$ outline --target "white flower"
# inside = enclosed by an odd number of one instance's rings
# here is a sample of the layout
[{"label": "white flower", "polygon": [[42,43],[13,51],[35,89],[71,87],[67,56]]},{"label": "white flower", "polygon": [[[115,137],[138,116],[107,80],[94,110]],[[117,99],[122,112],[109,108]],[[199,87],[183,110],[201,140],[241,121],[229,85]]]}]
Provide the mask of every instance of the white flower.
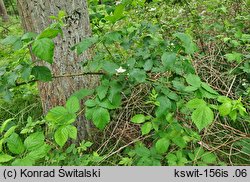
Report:
[{"label": "white flower", "polygon": [[150,13],[151,11],[155,11],[157,9],[155,8],[151,8],[149,9]]},{"label": "white flower", "polygon": [[124,70],[121,66],[117,69],[115,69],[117,73],[123,73],[127,70],[125,68]]},{"label": "white flower", "polygon": [[116,1],[116,5],[122,4],[121,3],[121,1]]}]

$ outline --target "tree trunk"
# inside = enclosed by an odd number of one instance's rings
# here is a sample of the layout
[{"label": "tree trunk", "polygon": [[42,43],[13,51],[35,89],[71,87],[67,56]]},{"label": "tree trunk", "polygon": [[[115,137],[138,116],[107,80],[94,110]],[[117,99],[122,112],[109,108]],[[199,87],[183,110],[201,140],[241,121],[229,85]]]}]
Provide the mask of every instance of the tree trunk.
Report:
[{"label": "tree trunk", "polygon": [[[17,0],[19,13],[22,18],[22,23],[25,30],[31,32],[40,32],[52,22],[48,17],[52,15],[57,15],[60,10],[67,12],[66,27],[63,28],[63,37],[59,36],[54,40],[55,44],[54,59],[52,66],[45,63],[42,64],[50,68],[50,69],[54,75],[74,74],[83,72],[82,71],[80,63],[91,58],[91,50],[86,51],[83,55],[79,56],[74,52],[70,50],[71,47],[78,43],[83,39],[91,35],[91,31],[88,13],[86,0],[63,0],[65,1],[57,0]],[[38,85],[40,95],[44,113],[45,114],[53,107],[60,105],[64,105],[68,97],[74,92],[82,88],[91,88],[95,86],[97,82],[97,76],[85,75],[82,76],[54,78],[52,82],[46,83],[39,82]],[[83,115],[79,117],[77,123],[77,125],[80,136],[79,136],[82,140],[86,135],[88,123]]]},{"label": "tree trunk", "polygon": [[9,20],[9,16],[8,16],[6,8],[4,4],[3,0],[0,0],[0,16],[2,16],[2,18],[3,22],[7,22]]}]

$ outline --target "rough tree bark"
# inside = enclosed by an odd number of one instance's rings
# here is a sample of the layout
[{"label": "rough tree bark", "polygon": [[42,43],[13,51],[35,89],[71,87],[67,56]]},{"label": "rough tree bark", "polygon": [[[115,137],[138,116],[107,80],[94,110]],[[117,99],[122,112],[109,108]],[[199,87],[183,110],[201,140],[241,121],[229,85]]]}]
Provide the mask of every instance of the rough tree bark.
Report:
[{"label": "rough tree bark", "polygon": [[0,0],[0,16],[2,16],[2,18],[3,22],[7,22],[9,20],[9,16],[8,16],[6,8],[4,3],[3,0]]},{"label": "rough tree bark", "polygon": [[[24,29],[28,32],[40,32],[52,22],[48,17],[52,15],[57,15],[60,10],[67,12],[66,25],[63,29],[63,37],[58,37],[54,40],[55,44],[54,61],[52,66],[45,63],[42,63],[49,67],[54,75],[72,74],[80,73],[82,72],[80,63],[84,60],[87,60],[91,58],[91,50],[86,51],[83,55],[79,56],[74,52],[70,50],[71,47],[78,43],[83,39],[91,35],[91,31],[86,0],[35,0],[17,0],[18,7]],[[44,113],[46,114],[53,106],[64,105],[68,97],[74,92],[82,88],[91,88],[95,86],[97,82],[97,76],[85,75],[83,76],[55,78],[52,82],[46,83],[39,82],[38,85],[39,90]],[[80,136],[78,136],[82,139],[86,137],[88,126],[88,122],[81,115],[77,122],[77,125]]]}]

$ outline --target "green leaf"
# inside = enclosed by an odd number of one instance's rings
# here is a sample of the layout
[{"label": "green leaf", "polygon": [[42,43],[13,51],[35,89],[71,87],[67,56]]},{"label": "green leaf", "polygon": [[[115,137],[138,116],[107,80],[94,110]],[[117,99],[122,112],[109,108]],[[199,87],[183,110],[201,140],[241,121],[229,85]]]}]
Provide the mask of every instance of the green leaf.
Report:
[{"label": "green leaf", "polygon": [[17,159],[14,161],[13,161],[11,165],[14,166],[31,166],[36,162],[27,156],[22,159]]},{"label": "green leaf", "polygon": [[100,107],[96,109],[95,109],[93,113],[93,117],[92,117],[94,125],[98,128],[98,129],[103,130],[107,124],[108,124],[110,120],[110,116],[108,110],[101,107]]},{"label": "green leaf", "polygon": [[203,88],[207,91],[213,94],[218,95],[218,92],[217,92],[210,87],[209,85],[204,82],[201,83],[202,88]]},{"label": "green leaf", "polygon": [[176,60],[176,54],[171,52],[167,52],[163,53],[163,54],[161,58],[162,63],[166,69],[170,69],[173,68]]},{"label": "green leaf", "polygon": [[142,114],[138,114],[134,116],[133,116],[131,120],[131,122],[138,124],[144,123],[145,121],[146,120],[144,115]]},{"label": "green leaf", "polygon": [[93,107],[97,105],[95,104],[97,104],[95,100],[91,99],[89,99],[85,102],[85,106],[89,107]]},{"label": "green leaf", "polygon": [[0,130],[0,133],[4,133],[3,132],[6,128],[9,123],[10,122],[15,118],[11,118],[9,119],[8,119],[3,122],[2,123]]},{"label": "green leaf", "polygon": [[186,86],[188,87],[185,87],[183,91],[188,92],[192,92],[198,90],[199,88],[191,86]]},{"label": "green leaf", "polygon": [[85,97],[94,93],[94,90],[88,89],[81,89],[78,91],[74,92],[71,96],[77,97],[79,101],[80,100],[83,99]]},{"label": "green leaf", "polygon": [[73,51],[76,47],[77,53],[79,55],[81,54],[89,48],[98,41],[98,38],[96,37],[89,37],[87,38],[86,38],[75,46],[70,49],[73,49]]},{"label": "green leaf", "polygon": [[231,99],[225,96],[219,96],[217,100],[222,103],[231,102]]},{"label": "green leaf", "polygon": [[232,106],[231,102],[227,102],[223,103],[223,104],[219,106],[219,112],[221,116],[225,116],[229,114],[231,112]]},{"label": "green leaf", "polygon": [[131,73],[130,72],[131,77],[132,77],[139,83],[145,82],[146,80],[146,72],[144,70],[138,69],[133,69]]},{"label": "green leaf", "polygon": [[6,141],[7,141],[7,146],[11,153],[12,152],[14,154],[20,154],[24,152],[25,148],[22,141],[20,137],[17,133],[13,133]]},{"label": "green leaf", "polygon": [[229,114],[230,117],[234,122],[237,118],[237,111],[235,110],[231,111]]},{"label": "green leaf", "polygon": [[141,127],[141,129],[142,135],[147,135],[145,134],[151,133],[149,132],[153,129],[152,124],[151,122],[148,122],[144,123]]},{"label": "green leaf", "polygon": [[0,163],[3,163],[11,161],[10,160],[14,159],[15,158],[7,154],[0,154]]},{"label": "green leaf", "polygon": [[143,67],[145,71],[150,71],[152,69],[153,65],[153,60],[152,59],[148,59],[145,63]]},{"label": "green leaf", "polygon": [[196,98],[191,100],[185,105],[189,108],[192,109],[206,106],[206,102],[205,101],[201,99]]},{"label": "green leaf", "polygon": [[28,32],[24,34],[21,38],[22,41],[24,41],[28,42],[35,39],[37,35],[36,33],[32,32]]},{"label": "green leaf", "polygon": [[172,139],[172,140],[175,144],[181,148],[185,148],[187,144],[183,137],[181,136],[177,136],[173,138]]},{"label": "green leaf", "polygon": [[157,152],[161,154],[165,153],[165,151],[166,153],[168,149],[170,144],[169,140],[165,138],[162,138],[158,140],[155,145],[156,149]]},{"label": "green leaf", "polygon": [[229,63],[230,62],[237,61],[235,62],[240,63],[242,60],[242,56],[244,56],[240,53],[235,52],[227,54],[225,56]]},{"label": "green leaf", "polygon": [[12,36],[7,36],[5,39],[1,40],[1,42],[0,43],[4,45],[12,45],[20,39],[20,37],[11,35]]},{"label": "green leaf", "polygon": [[9,129],[8,130],[4,135],[4,138],[8,138],[13,132],[14,134],[14,132],[17,127],[18,126],[13,126]]},{"label": "green leaf", "polygon": [[62,125],[65,124],[69,124],[75,121],[76,117],[76,114],[72,113],[69,113],[67,109],[61,106],[58,106],[54,108],[49,111],[46,117],[46,120],[51,122],[54,123]]},{"label": "green leaf", "polygon": [[52,80],[52,76],[51,72],[48,67],[44,66],[34,66],[32,69],[31,74],[35,76],[35,79],[40,81],[47,82]]},{"label": "green leaf", "polygon": [[38,39],[33,42],[32,47],[32,51],[35,55],[36,56],[42,60],[43,60],[51,64],[53,63],[54,48],[54,44],[52,40],[48,38],[41,38],[43,39]]},{"label": "green leaf", "polygon": [[108,85],[101,85],[97,87],[96,90],[98,96],[100,100],[104,99],[107,94],[109,87]]},{"label": "green leaf", "polygon": [[200,131],[204,128],[206,127],[213,122],[214,116],[214,114],[212,110],[207,106],[204,105],[199,107],[192,113],[191,119],[192,117],[192,120],[199,130]]},{"label": "green leaf", "polygon": [[116,63],[108,61],[104,61],[102,68],[109,74],[112,75],[116,73],[116,69],[120,68],[119,67]]},{"label": "green leaf", "polygon": [[201,158],[203,162],[207,163],[208,164],[215,164],[216,160],[216,156],[212,153],[207,152],[203,154]]},{"label": "green leaf", "polygon": [[76,127],[72,125],[69,125],[65,128],[67,128],[69,137],[75,140],[77,137],[77,128]]},{"label": "green leaf", "polygon": [[55,133],[54,136],[56,143],[61,147],[63,147],[67,141],[69,136],[69,135],[68,131],[67,126],[62,126],[58,128]]},{"label": "green leaf", "polygon": [[80,107],[80,104],[78,98],[74,96],[72,96],[67,100],[66,105],[66,109],[69,111],[67,112],[73,113],[77,113],[75,112],[79,111]]},{"label": "green leaf", "polygon": [[44,144],[38,148],[35,148],[37,149],[31,151],[31,152],[27,154],[27,157],[33,160],[41,159],[42,158],[46,156],[51,148],[49,145],[45,144]]},{"label": "green leaf", "polygon": [[199,76],[191,74],[188,74],[186,77],[186,79],[187,83],[188,83],[194,87],[199,88],[200,87],[202,82],[201,81],[199,77]]},{"label": "green leaf", "polygon": [[44,144],[45,137],[43,133],[41,132],[38,132],[34,133],[27,137],[24,142],[24,147],[25,145],[26,149],[30,151],[35,150],[40,147]]},{"label": "green leaf", "polygon": [[49,27],[47,28],[41,32],[39,36],[38,35],[37,39],[47,38],[51,39],[57,37],[57,36],[61,31],[60,29],[56,28]]},{"label": "green leaf", "polygon": [[197,49],[196,45],[193,42],[190,36],[186,34],[182,33],[178,33],[174,34],[174,36],[180,39],[182,43],[182,45],[185,49],[185,52],[188,54],[193,54]]}]

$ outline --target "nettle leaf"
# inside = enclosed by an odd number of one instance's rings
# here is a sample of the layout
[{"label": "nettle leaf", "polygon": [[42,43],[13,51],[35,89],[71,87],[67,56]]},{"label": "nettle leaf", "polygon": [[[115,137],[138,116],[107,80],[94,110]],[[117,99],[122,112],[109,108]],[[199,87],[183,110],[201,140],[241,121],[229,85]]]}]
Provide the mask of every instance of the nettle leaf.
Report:
[{"label": "nettle leaf", "polygon": [[170,142],[167,138],[162,138],[158,140],[155,145],[156,149],[157,152],[161,154],[162,154],[166,152],[167,152],[168,148],[169,148]]},{"label": "nettle leaf", "polygon": [[232,106],[231,102],[227,102],[223,103],[223,104],[219,106],[219,112],[221,116],[225,116],[229,114],[230,114],[232,107]]},{"label": "nettle leaf", "polygon": [[108,123],[109,123],[110,119],[110,115],[107,109],[100,107],[96,109],[95,109],[93,113],[92,120],[93,118],[93,122],[98,129],[103,130]]},{"label": "nettle leaf", "polygon": [[15,158],[7,154],[0,154],[0,163],[3,163],[11,161],[10,160],[14,159]]},{"label": "nettle leaf", "polygon": [[188,54],[193,54],[197,49],[196,45],[193,42],[190,35],[188,35],[184,33],[177,33],[173,35],[178,38],[182,42],[182,46],[185,48],[185,52]]},{"label": "nettle leaf", "polygon": [[36,56],[42,60],[43,60],[51,64],[53,63],[54,47],[54,43],[51,39],[47,38],[41,38],[43,39],[38,39],[33,42],[32,47],[32,51],[35,55]]},{"label": "nettle leaf", "polygon": [[7,146],[11,153],[12,152],[14,154],[20,154],[24,152],[25,148],[21,138],[20,137],[17,133],[13,133],[6,141],[7,141]]},{"label": "nettle leaf", "polygon": [[67,141],[69,136],[69,132],[68,131],[67,126],[62,126],[58,128],[55,133],[54,136],[56,143],[61,147],[63,147]]},{"label": "nettle leaf", "polygon": [[74,96],[72,96],[67,100],[66,104],[66,108],[69,112],[74,113],[76,113],[80,108],[80,104],[78,98]]},{"label": "nettle leaf", "polygon": [[77,54],[79,55],[81,54],[88,49],[99,40],[98,39],[97,37],[89,37],[87,38],[86,38],[82,41],[76,45],[71,48],[72,50],[76,49],[77,50]]},{"label": "nettle leaf", "polygon": [[150,132],[153,128],[152,123],[151,122],[148,122],[144,123],[141,127],[141,129],[142,135],[146,135],[146,134],[150,133]]},{"label": "nettle leaf", "polygon": [[196,98],[191,100],[187,103],[187,105],[186,106],[191,109],[197,108],[201,107],[206,106],[206,102],[205,101],[201,99]]},{"label": "nettle leaf", "polygon": [[188,84],[192,85],[194,87],[199,88],[200,87],[202,82],[201,81],[200,77],[196,75],[190,74],[186,76],[186,80]]},{"label": "nettle leaf", "polygon": [[162,62],[162,63],[166,69],[170,69],[174,67],[174,64],[176,60],[176,54],[171,52],[167,52],[163,53],[163,54],[161,58]]},{"label": "nettle leaf", "polygon": [[50,69],[45,66],[34,66],[32,69],[31,74],[35,76],[35,80],[36,79],[40,81],[47,82],[52,80],[52,75]]},{"label": "nettle leaf", "polygon": [[144,123],[146,119],[144,115],[142,114],[138,114],[134,116],[133,116],[131,120],[131,122],[138,124]]},{"label": "nettle leaf", "polygon": [[75,140],[77,137],[77,128],[76,127],[72,125],[69,125],[66,127],[68,131],[68,136],[73,139]]},{"label": "nettle leaf", "polygon": [[144,70],[138,69],[133,69],[130,74],[132,78],[133,77],[137,82],[141,83],[146,81],[146,72]]},{"label": "nettle leaf", "polygon": [[192,114],[191,119],[192,117],[192,120],[199,130],[200,131],[204,128],[206,127],[213,122],[214,118],[214,114],[212,110],[207,106],[203,105],[202,105],[196,109]]},{"label": "nettle leaf", "polygon": [[45,137],[43,133],[41,132],[37,132],[35,133],[34,133],[27,137],[24,142],[24,147],[25,145],[26,149],[32,151],[30,150],[35,150],[40,147],[44,144]]},{"label": "nettle leaf", "polygon": [[72,113],[69,113],[67,109],[61,106],[58,106],[50,110],[46,116],[46,120],[56,124],[62,125],[65,124],[69,124],[74,122],[76,118],[76,114]]}]

